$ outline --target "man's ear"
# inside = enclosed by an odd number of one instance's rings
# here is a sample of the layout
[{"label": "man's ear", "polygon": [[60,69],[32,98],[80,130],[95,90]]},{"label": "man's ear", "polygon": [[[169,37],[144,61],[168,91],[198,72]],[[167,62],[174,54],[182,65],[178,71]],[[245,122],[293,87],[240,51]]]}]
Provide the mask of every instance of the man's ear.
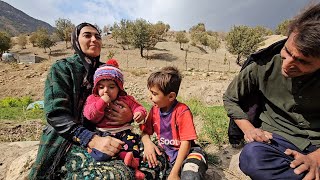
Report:
[{"label": "man's ear", "polygon": [[174,92],[170,92],[168,96],[170,101],[174,101],[176,98],[176,93]]}]

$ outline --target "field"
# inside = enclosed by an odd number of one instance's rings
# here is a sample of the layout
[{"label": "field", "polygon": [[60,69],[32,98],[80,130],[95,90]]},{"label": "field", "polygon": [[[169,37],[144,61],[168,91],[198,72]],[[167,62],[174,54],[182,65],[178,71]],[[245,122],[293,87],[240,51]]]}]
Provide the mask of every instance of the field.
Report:
[{"label": "field", "polygon": [[[238,172],[235,164],[229,163],[234,160],[233,156],[240,151],[233,149],[224,142],[215,142],[212,136],[220,133],[211,131],[207,124],[217,125],[214,117],[219,117],[224,111],[222,107],[222,95],[230,82],[239,71],[240,67],[235,64],[235,56],[227,52],[223,42],[221,47],[215,53],[208,48],[188,46],[184,45],[183,48],[188,49],[188,53],[180,49],[179,44],[175,43],[172,38],[167,37],[165,41],[158,43],[154,49],[144,52],[149,58],[141,58],[138,49],[133,49],[125,50],[111,38],[107,36],[103,38],[103,48],[101,56],[101,61],[106,61],[109,54],[115,53],[114,58],[117,59],[124,74],[125,80],[124,86],[128,94],[135,96],[141,102],[149,103],[146,82],[148,76],[151,72],[164,66],[170,65],[177,66],[184,76],[179,93],[179,99],[191,106],[196,107],[198,101],[201,105],[201,110],[194,109],[196,128],[202,139],[209,138],[210,142],[206,147],[206,151],[211,154],[211,162],[215,162],[217,166],[211,165],[207,173],[211,178],[222,179],[245,179],[245,176]],[[10,51],[20,55],[37,55],[43,60],[39,63],[33,64],[0,63],[0,99],[8,97],[31,97],[33,101],[39,100],[43,100],[43,95],[44,81],[52,63],[59,59],[72,55],[72,51],[69,43],[67,50],[64,42],[59,42],[56,46],[52,47],[51,55],[43,52],[43,50],[28,44],[26,49],[22,49],[16,45]],[[0,136],[9,137],[6,141],[29,140],[26,136],[34,135],[35,140],[38,137],[34,134],[41,134],[42,121],[38,119],[25,122],[22,121],[29,118],[24,118],[24,110],[20,117],[12,120],[0,120]],[[0,157],[0,179],[4,178],[11,162],[25,151],[30,150],[36,146],[30,146],[30,148],[18,148],[17,144],[10,146],[8,142],[2,142],[0,148],[2,153]],[[265,41],[265,46],[284,37],[272,36]],[[206,115],[205,112],[216,112],[220,115],[216,114]],[[9,112],[0,111],[1,115]],[[227,121],[227,117],[223,117]]]}]

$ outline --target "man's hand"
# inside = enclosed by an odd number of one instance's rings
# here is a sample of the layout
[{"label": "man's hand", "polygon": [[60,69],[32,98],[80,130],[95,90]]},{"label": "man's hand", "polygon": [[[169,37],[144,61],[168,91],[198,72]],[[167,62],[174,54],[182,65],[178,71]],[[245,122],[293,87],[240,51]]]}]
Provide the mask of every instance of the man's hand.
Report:
[{"label": "man's hand", "polygon": [[295,160],[292,161],[290,165],[290,167],[294,169],[294,173],[299,175],[300,174],[306,171],[309,171],[303,179],[304,180],[312,180],[314,179],[319,180],[319,166],[317,162],[317,157],[313,154],[315,153],[311,153],[307,155],[302,154],[294,150],[288,149],[287,148],[285,152],[284,152],[286,155],[293,156]]},{"label": "man's hand", "polygon": [[110,111],[107,114],[108,119],[112,120],[111,121],[106,123],[109,125],[121,125],[127,123],[131,121],[133,117],[132,111],[131,110],[127,104],[121,101],[116,101],[115,104],[111,103],[110,103],[109,107]]},{"label": "man's hand", "polygon": [[268,132],[258,128],[253,128],[255,129],[248,130],[244,132],[244,137],[247,142],[251,142],[255,141],[260,142],[265,142],[270,143],[270,139],[272,139],[272,133]]}]

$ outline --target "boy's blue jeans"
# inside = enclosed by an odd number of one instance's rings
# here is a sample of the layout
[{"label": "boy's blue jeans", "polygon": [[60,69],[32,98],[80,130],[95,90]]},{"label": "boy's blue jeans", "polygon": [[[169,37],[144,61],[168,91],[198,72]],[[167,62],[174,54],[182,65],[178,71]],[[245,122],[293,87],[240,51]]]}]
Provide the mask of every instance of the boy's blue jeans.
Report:
[{"label": "boy's blue jeans", "polygon": [[239,159],[240,163],[239,165],[241,170],[253,180],[258,180],[269,179],[267,180],[276,179],[291,179],[289,180],[301,179],[305,176],[307,172],[297,175],[293,172],[295,170],[290,167],[290,163],[295,159],[291,156],[289,156],[284,153],[287,148],[291,149],[299,152],[306,155],[316,150],[317,149],[314,145],[310,145],[303,151],[300,150],[294,145],[281,136],[273,133],[273,138],[270,144],[266,143],[256,142],[252,142],[245,145],[240,155]]}]

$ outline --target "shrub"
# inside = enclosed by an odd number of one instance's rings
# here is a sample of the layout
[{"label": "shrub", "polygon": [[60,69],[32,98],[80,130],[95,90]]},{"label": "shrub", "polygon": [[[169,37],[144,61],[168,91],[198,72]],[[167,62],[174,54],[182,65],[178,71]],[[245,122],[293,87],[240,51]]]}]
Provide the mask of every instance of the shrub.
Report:
[{"label": "shrub", "polygon": [[25,107],[32,102],[32,99],[29,97],[16,98],[12,97],[7,97],[1,100],[0,101],[0,108],[9,107]]}]

